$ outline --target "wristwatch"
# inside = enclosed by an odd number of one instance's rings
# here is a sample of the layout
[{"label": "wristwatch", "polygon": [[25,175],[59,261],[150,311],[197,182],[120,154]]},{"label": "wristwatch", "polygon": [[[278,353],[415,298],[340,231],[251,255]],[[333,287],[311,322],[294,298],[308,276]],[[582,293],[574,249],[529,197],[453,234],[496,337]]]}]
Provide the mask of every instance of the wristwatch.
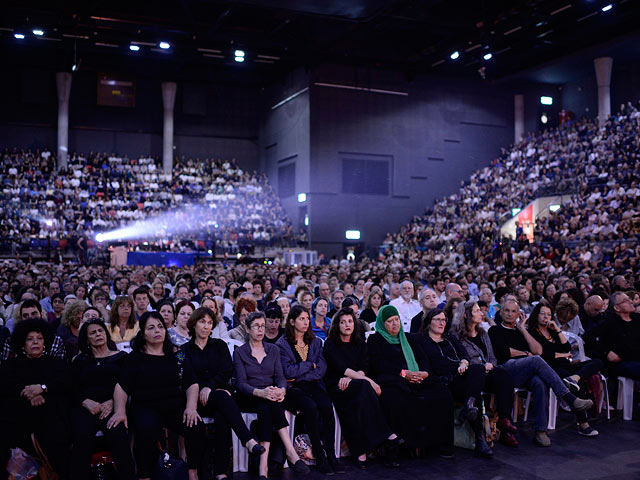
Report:
[{"label": "wristwatch", "polygon": [[43,393],[47,393],[47,388],[46,384],[41,384],[40,386],[43,392]]}]

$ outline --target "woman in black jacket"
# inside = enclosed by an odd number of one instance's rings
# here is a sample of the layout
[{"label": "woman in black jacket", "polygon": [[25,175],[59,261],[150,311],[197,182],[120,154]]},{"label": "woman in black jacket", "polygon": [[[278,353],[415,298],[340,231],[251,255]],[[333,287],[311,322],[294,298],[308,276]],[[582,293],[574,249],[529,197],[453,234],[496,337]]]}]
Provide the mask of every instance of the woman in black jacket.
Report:
[{"label": "woman in black jacket", "polygon": [[139,479],[149,479],[159,454],[158,445],[163,427],[167,427],[184,436],[190,480],[198,480],[197,470],[201,463],[205,447],[205,433],[203,424],[197,410],[199,388],[192,371],[183,361],[183,354],[176,355],[175,349],[169,338],[162,316],[156,311],[144,313],[140,319],[140,329],[132,342],[132,351],[128,356],[114,392],[114,412],[107,424],[107,428],[115,428],[121,423],[127,426],[126,400],[131,396],[130,416],[132,420],[134,434],[134,453]]},{"label": "woman in black jacket", "polygon": [[82,480],[88,478],[91,455],[94,449],[96,431],[102,431],[114,459],[119,478],[128,480],[136,477],[127,432],[123,424],[113,429],[106,429],[107,420],[113,414],[113,393],[127,356],[125,352],[119,351],[112,340],[102,319],[94,318],[85,322],[80,329],[78,337],[79,354],[73,359],[72,370],[74,398],[71,414],[73,437],[71,476],[73,480]]},{"label": "woman in black jacket", "polygon": [[426,313],[420,330],[421,344],[431,366],[430,376],[445,385],[449,388],[455,400],[465,402],[459,416],[461,421],[468,420],[476,436],[476,451],[480,456],[491,457],[494,453],[487,443],[482,421],[482,391],[485,380],[485,366],[477,364],[471,364],[465,349],[456,338],[447,333],[447,319],[443,311],[436,308]]},{"label": "woman in black jacket", "polygon": [[338,310],[334,317],[323,351],[327,363],[326,386],[340,419],[343,434],[349,447],[351,455],[360,469],[366,469],[367,453],[386,442],[387,452],[386,465],[395,467],[400,465],[397,462],[397,447],[403,441],[392,432],[385,419],[381,409],[378,397],[381,393],[381,388],[377,383],[367,376],[369,361],[366,343],[360,338],[356,316],[350,308]]},{"label": "woman in black jacket", "polygon": [[199,413],[203,416],[214,418],[215,437],[214,442],[214,474],[218,480],[227,477],[231,448],[231,428],[252,455],[261,455],[265,450],[251,435],[241,416],[240,411],[230,392],[230,381],[233,370],[232,360],[226,342],[209,336],[215,325],[215,313],[206,307],[200,307],[192,313],[186,324],[192,339],[181,347],[185,357],[185,365],[192,370],[199,385]]},{"label": "woman in black jacket", "polygon": [[10,456],[10,448],[19,447],[31,454],[35,453],[30,435],[34,435],[57,473],[65,479],[68,472],[69,424],[68,410],[69,404],[68,393],[71,388],[71,377],[68,365],[64,360],[46,354],[51,348],[54,336],[51,328],[46,321],[39,319],[26,319],[17,324],[11,337],[12,347],[16,355],[3,363],[0,369],[0,466],[1,474]]}]

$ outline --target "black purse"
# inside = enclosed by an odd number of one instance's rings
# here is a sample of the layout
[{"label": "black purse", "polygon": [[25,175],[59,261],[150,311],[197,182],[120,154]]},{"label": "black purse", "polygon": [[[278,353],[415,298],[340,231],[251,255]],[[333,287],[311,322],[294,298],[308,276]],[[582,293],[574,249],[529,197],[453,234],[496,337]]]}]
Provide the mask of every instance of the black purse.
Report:
[{"label": "black purse", "polygon": [[151,476],[152,480],[188,480],[188,468],[186,463],[179,458],[171,457],[168,452],[162,451],[160,456]]}]

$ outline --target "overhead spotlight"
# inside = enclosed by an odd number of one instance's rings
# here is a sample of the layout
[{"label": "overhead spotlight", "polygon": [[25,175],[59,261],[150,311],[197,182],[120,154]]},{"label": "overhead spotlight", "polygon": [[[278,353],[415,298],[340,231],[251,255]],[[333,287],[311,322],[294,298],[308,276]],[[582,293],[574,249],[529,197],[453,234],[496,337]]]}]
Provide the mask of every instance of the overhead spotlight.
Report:
[{"label": "overhead spotlight", "polygon": [[44,31],[41,29],[34,29],[33,28],[32,33],[37,36],[41,36],[44,35]]},{"label": "overhead spotlight", "polygon": [[306,193],[299,193],[297,197],[298,202],[301,203],[307,202],[306,201],[307,197]]},{"label": "overhead spotlight", "polygon": [[100,243],[105,239],[105,235],[103,233],[99,233],[95,236],[95,240]]},{"label": "overhead spotlight", "polygon": [[245,61],[245,60],[244,56],[236,56],[235,59],[236,62],[241,63]]},{"label": "overhead spotlight", "polygon": [[240,49],[237,50],[236,49],[234,53],[235,57],[243,57],[245,56],[245,52],[242,50],[238,50]]},{"label": "overhead spotlight", "polygon": [[458,59],[460,55],[458,51],[454,51],[450,56],[451,59],[454,60]]},{"label": "overhead spotlight", "polygon": [[553,98],[549,96],[541,96],[540,99],[540,103],[543,105],[552,105],[553,103]]},{"label": "overhead spotlight", "polygon": [[492,53],[488,52],[490,53],[486,53],[483,57],[484,60],[487,61],[491,59],[492,57]]},{"label": "overhead spotlight", "polygon": [[514,216],[514,217],[520,213],[521,212],[521,208],[514,208],[510,209],[512,210],[512,216]]},{"label": "overhead spotlight", "polygon": [[549,119],[546,113],[543,113],[540,118],[540,120],[543,124],[547,124]]},{"label": "overhead spotlight", "polygon": [[130,44],[129,47],[130,51],[136,52],[140,50],[140,46],[134,44]]},{"label": "overhead spotlight", "polygon": [[71,69],[73,73],[74,72],[77,70],[78,66],[77,64],[74,64]]},{"label": "overhead spotlight", "polygon": [[170,44],[167,42],[163,41],[158,44],[159,48],[163,49],[165,50],[170,48]]},{"label": "overhead spotlight", "polygon": [[359,240],[361,237],[361,232],[358,230],[346,230],[345,233],[345,238],[351,240]]},{"label": "overhead spotlight", "polygon": [[561,205],[557,204],[551,204],[553,205],[549,205],[549,210],[554,213],[561,209]]},{"label": "overhead spotlight", "polygon": [[21,33],[14,33],[14,37],[17,39],[21,39],[20,40],[25,38],[25,35]]},{"label": "overhead spotlight", "polygon": [[606,12],[612,9],[613,7],[613,5],[612,4],[608,4],[604,6],[601,9],[602,12]]}]

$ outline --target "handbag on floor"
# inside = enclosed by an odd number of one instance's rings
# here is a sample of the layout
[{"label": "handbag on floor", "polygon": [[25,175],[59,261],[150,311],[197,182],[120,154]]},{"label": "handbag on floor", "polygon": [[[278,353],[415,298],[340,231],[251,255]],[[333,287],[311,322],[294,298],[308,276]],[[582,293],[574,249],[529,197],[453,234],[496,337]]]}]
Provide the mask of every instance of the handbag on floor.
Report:
[{"label": "handbag on floor", "polygon": [[54,470],[52,466],[44,452],[41,447],[35,435],[32,433],[31,437],[34,448],[38,459],[40,463],[40,468],[38,474],[40,480],[59,480],[59,476]]},{"label": "handbag on floor", "polygon": [[170,456],[169,453],[161,449],[160,447],[161,453],[155,466],[151,476],[151,480],[188,480],[188,468],[186,463],[182,459]]}]

